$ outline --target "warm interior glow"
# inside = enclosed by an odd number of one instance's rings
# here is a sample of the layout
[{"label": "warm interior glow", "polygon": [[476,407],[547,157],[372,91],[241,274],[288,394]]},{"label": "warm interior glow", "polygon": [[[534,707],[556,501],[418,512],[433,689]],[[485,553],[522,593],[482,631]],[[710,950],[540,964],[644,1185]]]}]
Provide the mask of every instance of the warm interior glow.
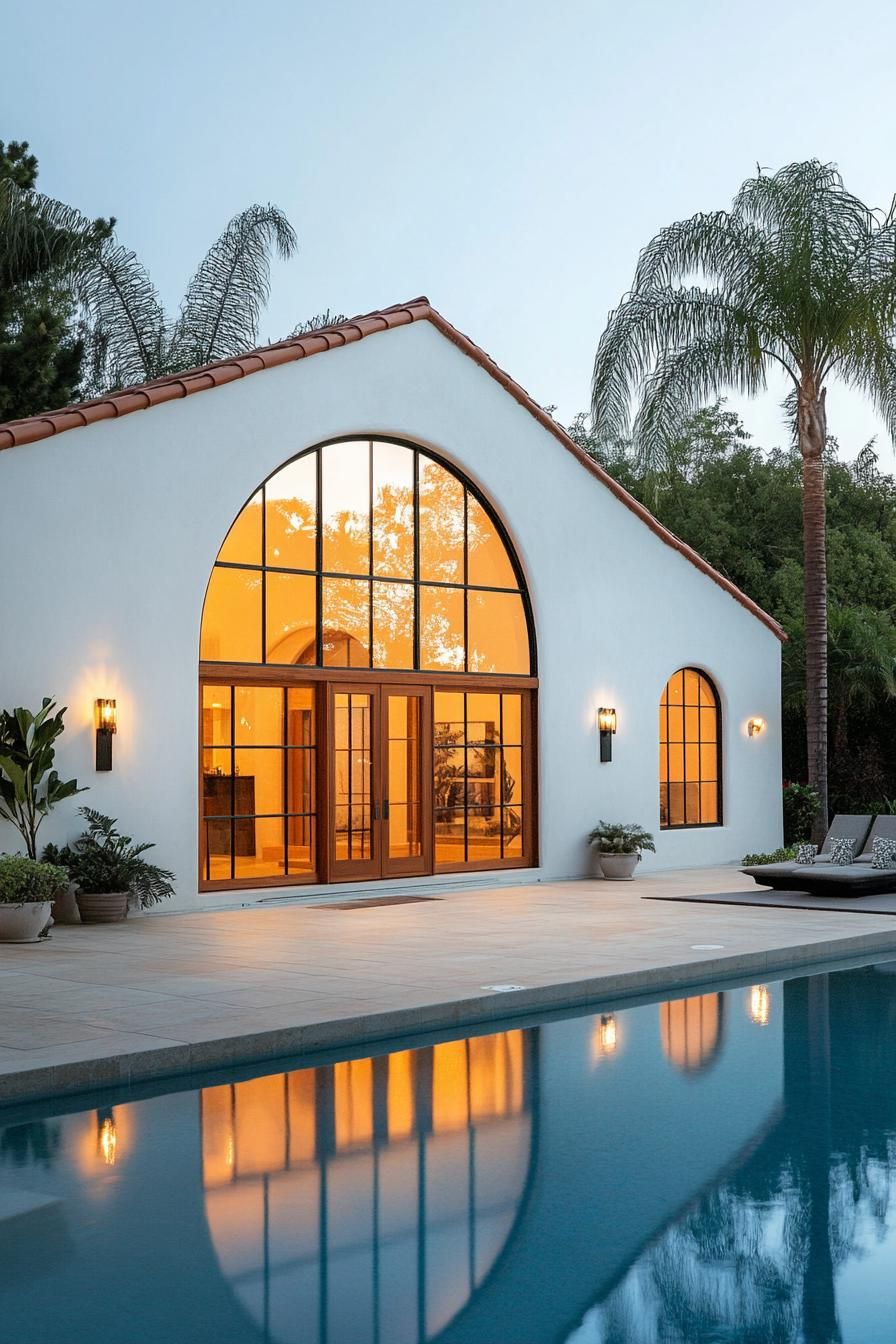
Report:
[{"label": "warm interior glow", "polygon": [[770,993],[766,985],[757,985],[750,988],[749,1001],[749,1014],[752,1021],[758,1025],[763,1026],[768,1025],[770,1019],[771,1005]]},{"label": "warm interior glow", "polygon": [[662,828],[721,824],[720,786],[720,710],[714,686],[706,675],[692,668],[683,668],[671,677],[662,694],[659,712],[659,743],[660,823]]},{"label": "warm interior glow", "polygon": [[[274,473],[237,516],[221,548],[208,587],[202,621],[201,657],[204,661],[439,670],[523,674],[530,672],[528,623],[516,570],[497,521],[460,479],[421,450],[387,442],[356,440],[313,449]],[[315,580],[319,545],[322,564],[322,610],[317,610]],[[415,664],[415,584],[418,594],[420,663]],[[317,499],[318,460],[322,486],[320,508]]]},{"label": "warm interior glow", "polygon": [[[358,438],[310,450],[274,473],[246,504],[225,537],[209,582],[201,626],[200,657],[204,664],[268,665],[274,685],[241,684],[239,676],[202,686],[202,880],[214,884],[326,880],[430,872],[435,868],[494,867],[527,860],[528,779],[523,777],[531,692],[461,693],[459,718],[425,673],[518,676],[532,673],[529,620],[519,573],[499,521],[459,476],[419,448]],[[370,674],[379,670],[418,671],[423,688],[399,698]],[[301,668],[326,669],[328,683],[360,674],[345,694],[321,681],[295,688],[292,679]],[[329,802],[327,834],[318,833],[318,789]],[[307,698],[301,712],[291,701],[297,693]],[[328,741],[315,741],[318,722]]]}]

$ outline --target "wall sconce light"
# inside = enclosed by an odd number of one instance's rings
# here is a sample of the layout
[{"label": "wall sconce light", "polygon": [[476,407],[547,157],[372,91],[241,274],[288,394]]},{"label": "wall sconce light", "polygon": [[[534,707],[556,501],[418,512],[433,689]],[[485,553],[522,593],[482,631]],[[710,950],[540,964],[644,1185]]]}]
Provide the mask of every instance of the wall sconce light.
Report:
[{"label": "wall sconce light", "polygon": [[751,988],[749,999],[749,1016],[754,1023],[761,1026],[767,1026],[770,1020],[771,1006],[771,1001],[768,988],[764,985],[756,985]]},{"label": "wall sconce light", "polygon": [[617,714],[615,708],[599,708],[597,712],[597,719],[600,743],[600,763],[606,763],[612,761],[612,738],[617,730]]},{"label": "wall sconce light", "polygon": [[112,736],[117,732],[117,716],[116,701],[112,699],[96,699],[95,704],[96,753],[96,763],[95,767],[97,771],[110,771],[112,767]]},{"label": "wall sconce light", "polygon": [[759,715],[748,720],[747,725],[748,736],[752,737],[760,734],[766,729],[766,720]]}]

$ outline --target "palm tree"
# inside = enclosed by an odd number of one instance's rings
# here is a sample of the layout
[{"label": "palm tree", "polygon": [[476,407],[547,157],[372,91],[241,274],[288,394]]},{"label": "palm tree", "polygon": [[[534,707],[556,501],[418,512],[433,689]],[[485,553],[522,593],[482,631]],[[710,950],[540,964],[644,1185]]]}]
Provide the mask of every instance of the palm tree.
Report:
[{"label": "palm tree", "polygon": [[147,271],[134,253],[112,238],[79,274],[79,292],[88,316],[91,339],[91,381],[95,393],[146,381],[232,355],[257,345],[260,313],[269,296],[271,259],[273,252],[287,260],[298,246],[295,231],[277,206],[255,204],[234,217],[204,258],[189,284],[177,317],[168,317]]},{"label": "palm tree", "polygon": [[[896,200],[886,215],[871,209],[846,191],[836,167],[813,160],[789,165],[768,177],[761,169],[741,186],[729,211],[700,214],[662,230],[641,253],[632,288],[611,315],[594,360],[592,411],[597,431],[610,439],[630,431],[645,463],[661,463],[686,413],[728,388],[751,396],[766,390],[769,373],[782,368],[790,384],[788,404],[793,416],[802,469],[808,775],[821,798],[815,831],[824,829],[827,817],[827,601],[824,449],[827,441],[827,386],[832,374],[872,399],[892,436],[896,439],[896,351],[893,341],[896,312]],[[632,424],[632,399],[638,393],[641,401]]]}]

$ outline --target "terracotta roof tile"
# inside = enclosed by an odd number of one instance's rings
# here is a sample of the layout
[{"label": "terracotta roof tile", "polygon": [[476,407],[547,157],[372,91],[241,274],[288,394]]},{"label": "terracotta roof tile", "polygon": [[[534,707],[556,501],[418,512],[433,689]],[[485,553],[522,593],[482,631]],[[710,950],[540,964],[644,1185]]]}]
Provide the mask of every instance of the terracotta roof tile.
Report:
[{"label": "terracotta roof tile", "polygon": [[728,593],[783,640],[787,637],[779,623],[704,560],[698,553],[671,532],[571,440],[567,433],[503,370],[484,351],[456,329],[423,296],[410,301],[252,351],[73,406],[0,425],[0,451],[26,445],[102,420],[122,416],[224,384],[263,370],[289,363],[358,341],[366,336],[426,319],[493,378],[654,533]]}]

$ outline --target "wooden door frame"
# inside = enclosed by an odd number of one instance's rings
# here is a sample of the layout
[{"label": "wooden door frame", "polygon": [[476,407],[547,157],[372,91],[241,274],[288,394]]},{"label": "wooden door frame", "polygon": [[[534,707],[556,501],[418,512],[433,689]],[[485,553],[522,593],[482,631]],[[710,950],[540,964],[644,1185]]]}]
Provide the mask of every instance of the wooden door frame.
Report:
[{"label": "wooden door frame", "polygon": [[[326,694],[328,709],[328,735],[324,745],[326,755],[328,782],[327,786],[328,812],[325,846],[328,857],[329,882],[345,882],[375,880],[381,876],[383,836],[381,823],[382,775],[382,753],[380,745],[382,725],[381,688],[377,683],[334,680],[328,682]],[[334,821],[336,773],[335,766],[335,697],[340,694],[368,696],[370,703],[371,759],[370,764],[370,857],[366,860],[341,859],[336,858],[336,834]],[[351,716],[351,700],[348,711]],[[320,821],[317,831],[320,837]]]},{"label": "wooden door frame", "polygon": [[388,783],[388,711],[390,698],[394,696],[419,696],[421,703],[419,747],[421,854],[418,858],[390,859],[388,851],[389,819],[382,819],[383,841],[381,847],[382,877],[428,876],[433,872],[432,779],[432,718],[433,686],[425,684],[386,684],[380,687],[381,713],[380,743],[383,794],[382,801],[385,808],[390,800],[384,796]]}]

